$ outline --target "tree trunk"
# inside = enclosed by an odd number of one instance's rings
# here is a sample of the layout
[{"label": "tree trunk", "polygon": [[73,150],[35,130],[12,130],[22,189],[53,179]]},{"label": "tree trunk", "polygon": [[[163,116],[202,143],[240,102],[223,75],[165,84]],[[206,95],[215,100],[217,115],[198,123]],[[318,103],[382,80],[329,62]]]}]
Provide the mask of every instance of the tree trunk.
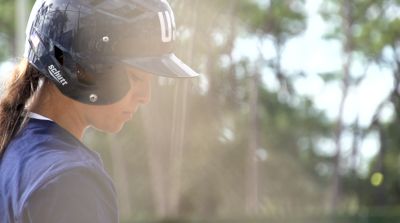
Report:
[{"label": "tree trunk", "polygon": [[247,214],[257,214],[259,205],[258,196],[258,164],[256,155],[256,151],[259,146],[259,128],[258,124],[259,120],[258,115],[258,88],[259,74],[255,73],[250,79],[250,95],[249,130],[249,145],[247,153],[246,168],[245,177],[246,175],[245,188],[245,208]]},{"label": "tree trunk", "polygon": [[354,128],[353,133],[352,149],[351,154],[351,174],[353,179],[355,180],[357,179],[357,175],[356,171],[359,163],[359,157],[360,143],[362,140],[361,136],[359,123],[359,119],[357,117]]},{"label": "tree trunk", "polygon": [[186,117],[187,98],[188,90],[188,80],[182,80],[178,82],[175,89],[173,118],[172,127],[170,147],[169,162],[169,191],[168,206],[168,214],[172,217],[179,215],[179,204],[181,192],[181,177],[183,156],[184,138],[184,133]]},{"label": "tree trunk", "polygon": [[16,12],[16,38],[14,50],[14,56],[21,57],[23,53],[24,49],[25,41],[25,30],[28,18],[28,11],[27,0],[16,0],[16,8],[15,6]]},{"label": "tree trunk", "polygon": [[[387,145],[386,141],[387,137],[385,134],[385,130],[381,127],[379,127],[379,136],[381,144],[380,147],[377,159],[376,168],[375,166],[375,171],[381,173],[384,177],[386,172],[385,169],[385,159],[387,147]],[[385,194],[385,190],[383,186],[384,185],[380,185],[375,192],[374,201],[374,205],[383,207],[386,203],[387,205],[386,199],[387,195]]]},{"label": "tree trunk", "polygon": [[342,153],[341,142],[342,134],[344,130],[343,123],[343,115],[345,102],[347,98],[348,94],[350,74],[350,70],[352,62],[352,23],[353,25],[352,16],[352,2],[349,0],[344,0],[342,7],[342,18],[345,36],[345,39],[343,45],[343,51],[344,57],[343,66],[342,73],[343,71],[342,88],[342,95],[339,107],[338,115],[336,123],[334,139],[336,147],[336,150],[333,162],[334,162],[332,190],[331,194],[330,211],[335,211],[338,207],[341,195],[341,187],[340,189],[341,182],[340,173],[341,151]]}]

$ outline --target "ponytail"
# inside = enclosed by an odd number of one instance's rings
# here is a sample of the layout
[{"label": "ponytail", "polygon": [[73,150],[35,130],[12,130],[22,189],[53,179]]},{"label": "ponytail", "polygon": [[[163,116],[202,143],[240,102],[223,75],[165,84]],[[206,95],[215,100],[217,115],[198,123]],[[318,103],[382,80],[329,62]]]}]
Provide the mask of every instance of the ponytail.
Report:
[{"label": "ponytail", "polygon": [[38,87],[40,73],[30,64],[24,59],[13,69],[12,75],[3,92],[3,96],[0,102],[0,157],[2,156],[8,144],[15,135],[24,125],[27,119],[27,111],[25,107],[28,101],[32,96]]}]

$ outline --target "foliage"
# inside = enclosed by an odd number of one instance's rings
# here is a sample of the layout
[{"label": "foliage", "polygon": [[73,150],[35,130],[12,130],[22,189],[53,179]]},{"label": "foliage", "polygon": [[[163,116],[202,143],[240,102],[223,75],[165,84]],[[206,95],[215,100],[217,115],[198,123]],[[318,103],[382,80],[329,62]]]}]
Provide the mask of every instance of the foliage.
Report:
[{"label": "foliage", "polygon": [[[400,184],[397,178],[399,173],[398,162],[399,155],[398,148],[400,141],[398,140],[399,130],[398,126],[399,112],[398,106],[399,96],[397,89],[399,82],[399,59],[397,53],[399,45],[399,18],[396,11],[400,6],[398,1],[382,0],[374,1],[370,0],[358,1],[351,1],[350,7],[347,12],[350,13],[350,43],[351,55],[359,55],[363,57],[363,66],[367,67],[373,65],[385,67],[391,70],[394,78],[393,89],[387,101],[382,102],[382,105],[386,103],[394,105],[395,118],[388,123],[383,123],[377,119],[373,119],[370,127],[364,130],[366,132],[375,131],[379,133],[380,147],[379,152],[370,165],[369,176],[377,172],[384,174],[384,181],[382,185],[374,187],[369,183],[369,179],[356,178],[352,172],[342,177],[346,180],[343,185],[348,196],[356,195],[358,206],[365,207],[370,207],[394,205],[398,205],[399,189]],[[345,9],[342,5],[342,1],[327,0],[322,8],[321,12],[323,16],[332,26],[332,31],[327,37],[346,42],[343,27],[343,21],[339,15],[346,13]],[[375,115],[379,117],[380,109],[378,108]]]},{"label": "foliage", "polygon": [[11,53],[11,49],[10,45],[11,41],[14,37],[14,33],[15,21],[13,17],[14,13],[14,1],[6,0],[1,0],[0,3],[1,7],[0,8],[0,28],[1,26],[0,33],[0,61],[1,61],[7,58]]}]

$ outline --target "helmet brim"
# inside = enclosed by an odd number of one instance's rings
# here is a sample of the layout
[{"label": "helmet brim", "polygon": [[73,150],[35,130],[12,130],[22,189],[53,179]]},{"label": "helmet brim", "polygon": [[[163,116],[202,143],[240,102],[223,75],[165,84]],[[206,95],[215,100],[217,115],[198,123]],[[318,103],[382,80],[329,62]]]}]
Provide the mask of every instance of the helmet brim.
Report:
[{"label": "helmet brim", "polygon": [[167,77],[174,78],[189,78],[198,76],[199,74],[192,69],[178,58],[175,54],[171,53],[160,56],[154,57],[142,57],[138,58],[138,57],[126,59],[123,60],[124,63],[154,75]]}]

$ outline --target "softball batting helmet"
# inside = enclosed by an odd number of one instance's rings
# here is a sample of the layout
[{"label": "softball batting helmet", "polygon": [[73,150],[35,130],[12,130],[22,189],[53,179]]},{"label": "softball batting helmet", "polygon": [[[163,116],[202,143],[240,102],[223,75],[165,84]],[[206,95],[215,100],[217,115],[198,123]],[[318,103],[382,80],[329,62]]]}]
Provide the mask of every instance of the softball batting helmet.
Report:
[{"label": "softball batting helmet", "polygon": [[166,0],[37,0],[31,13],[27,28],[27,41],[25,51],[25,56],[32,65],[55,84],[63,94],[82,103],[93,104],[111,104],[122,98],[128,91],[130,87],[127,75],[122,65],[128,65],[153,74],[168,77],[193,77],[199,75],[176,57],[173,52],[173,45],[175,38],[175,24],[174,13]]}]

